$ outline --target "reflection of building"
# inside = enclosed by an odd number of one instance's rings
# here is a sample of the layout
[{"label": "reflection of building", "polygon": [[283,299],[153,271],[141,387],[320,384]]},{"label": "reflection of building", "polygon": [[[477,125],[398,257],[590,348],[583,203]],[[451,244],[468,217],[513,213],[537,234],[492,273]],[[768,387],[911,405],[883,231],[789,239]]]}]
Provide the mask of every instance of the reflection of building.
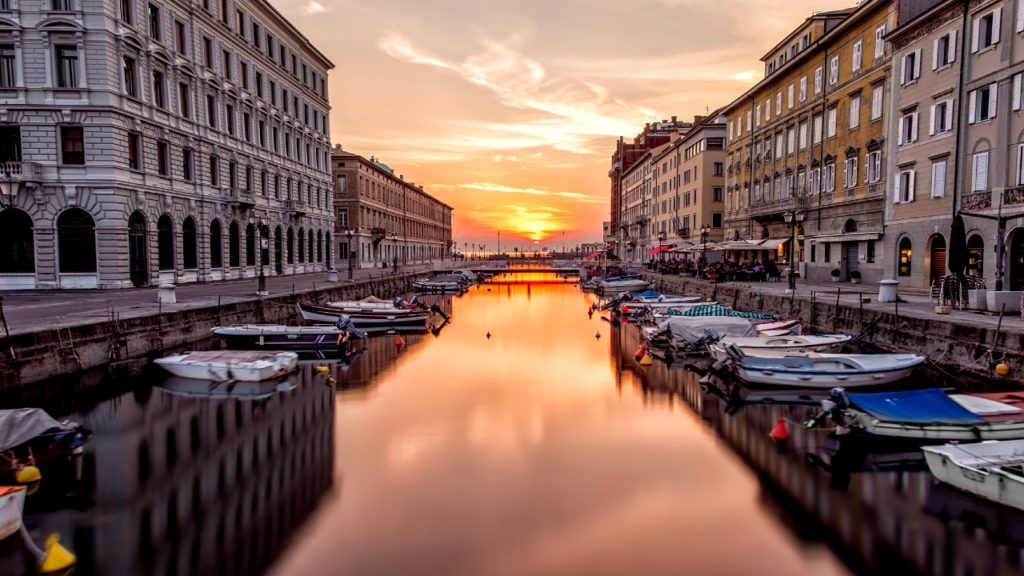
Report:
[{"label": "reflection of building", "polygon": [[36,3],[0,1],[0,180],[14,183],[0,198],[0,288],[118,288],[170,282],[195,282],[255,276],[261,261],[270,275],[324,269],[329,260],[330,213],[327,72],[334,66],[269,3],[238,0],[210,2],[48,0]]},{"label": "reflection of building", "polygon": [[261,574],[333,483],[334,443],[334,400],[331,388],[304,366],[295,389],[260,400],[213,401],[176,396],[155,387],[142,396],[125,395],[97,407],[81,422],[95,432],[86,450],[84,484],[92,493],[96,506],[83,515],[62,511],[44,519],[71,525],[69,547],[78,555],[80,572],[99,574],[211,574]]},{"label": "reflection of building", "polygon": [[338,144],[332,152],[332,168],[335,181],[334,195],[336,211],[335,232],[339,242],[339,255],[352,254],[351,265],[355,267],[370,266],[381,263],[415,263],[445,259],[452,242],[452,208],[427,193],[423,188],[394,174],[394,170],[379,160],[344,151]]}]

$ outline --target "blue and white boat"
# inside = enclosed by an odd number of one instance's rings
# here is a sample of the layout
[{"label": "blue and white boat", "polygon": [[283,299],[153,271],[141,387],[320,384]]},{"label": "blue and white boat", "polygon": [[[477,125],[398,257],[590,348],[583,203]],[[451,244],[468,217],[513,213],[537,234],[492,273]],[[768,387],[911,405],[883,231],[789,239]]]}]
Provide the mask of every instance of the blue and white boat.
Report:
[{"label": "blue and white boat", "polygon": [[769,386],[783,386],[819,388],[879,386],[893,383],[908,377],[926,357],[912,354],[835,354],[811,352],[797,352],[782,350],[775,353],[764,350],[753,353],[744,350],[735,345],[728,345],[726,351],[732,368],[737,377],[748,383]]}]

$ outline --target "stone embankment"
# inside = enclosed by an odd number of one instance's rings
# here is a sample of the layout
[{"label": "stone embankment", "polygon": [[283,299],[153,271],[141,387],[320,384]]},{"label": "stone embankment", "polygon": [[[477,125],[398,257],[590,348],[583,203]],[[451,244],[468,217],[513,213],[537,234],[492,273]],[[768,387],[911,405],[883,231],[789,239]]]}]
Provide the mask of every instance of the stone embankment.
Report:
[{"label": "stone embankment", "polygon": [[295,323],[298,318],[297,303],[301,301],[319,302],[362,298],[371,294],[382,297],[391,297],[408,292],[417,273],[346,283],[229,303],[175,310],[176,306],[169,304],[163,312],[122,319],[112,312],[110,320],[14,334],[4,341],[0,356],[0,391],[10,391],[52,378],[116,364],[128,360],[158,357],[168,350],[178,349],[211,339],[211,328],[223,325],[251,323]]},{"label": "stone embankment", "polygon": [[696,279],[647,273],[646,278],[656,283],[657,290],[682,294],[698,294],[740,310],[773,313],[785,318],[801,318],[810,331],[825,333],[865,334],[863,340],[889,352],[917,353],[928,356],[941,371],[954,377],[987,382],[994,378],[994,367],[1001,362],[1009,367],[1008,375],[997,380],[1024,385],[1024,333],[1008,330],[1003,326],[957,323],[948,316],[923,317],[919,315],[898,314],[899,305],[887,305],[882,311],[879,304],[869,305],[838,303],[835,297],[811,297],[800,295],[794,298],[777,292],[759,291],[755,287],[742,284],[716,284]]}]

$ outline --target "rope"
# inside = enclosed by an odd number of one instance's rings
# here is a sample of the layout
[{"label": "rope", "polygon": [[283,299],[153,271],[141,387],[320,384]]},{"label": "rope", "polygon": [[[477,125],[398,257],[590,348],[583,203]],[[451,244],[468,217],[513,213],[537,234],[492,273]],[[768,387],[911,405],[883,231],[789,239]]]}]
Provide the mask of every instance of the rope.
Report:
[{"label": "rope", "polygon": [[19,532],[20,532],[26,545],[37,559],[42,560],[45,553],[42,549],[37,546],[28,533],[22,521],[19,527]]}]

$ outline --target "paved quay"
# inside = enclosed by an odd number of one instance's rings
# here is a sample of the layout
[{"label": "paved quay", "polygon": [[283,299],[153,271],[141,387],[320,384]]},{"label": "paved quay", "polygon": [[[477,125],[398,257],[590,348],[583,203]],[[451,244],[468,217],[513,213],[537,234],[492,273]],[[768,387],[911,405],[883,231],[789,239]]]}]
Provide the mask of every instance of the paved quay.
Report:
[{"label": "paved quay", "polygon": [[[181,285],[176,288],[176,304],[157,304],[157,287],[148,288],[113,290],[64,290],[8,291],[0,292],[3,302],[3,310],[11,334],[22,334],[75,326],[110,320],[111,310],[115,310],[121,320],[126,319],[214,306],[258,300],[256,277],[237,280]],[[344,285],[349,282],[347,270],[338,270],[338,283],[329,282],[327,273],[266,277],[267,294],[266,298]],[[364,268],[353,271],[353,280],[357,282],[392,277],[392,269]],[[435,268],[452,268],[451,262],[440,263],[403,266],[398,269],[399,274],[427,272]]]}]

